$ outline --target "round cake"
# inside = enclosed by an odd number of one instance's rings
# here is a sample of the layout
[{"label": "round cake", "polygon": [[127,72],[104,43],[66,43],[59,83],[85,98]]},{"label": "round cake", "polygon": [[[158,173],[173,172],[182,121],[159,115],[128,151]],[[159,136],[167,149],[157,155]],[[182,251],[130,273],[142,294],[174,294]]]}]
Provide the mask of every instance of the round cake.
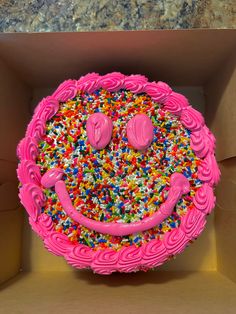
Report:
[{"label": "round cake", "polygon": [[20,183],[19,196],[22,204],[27,211],[32,228],[42,239],[46,248],[52,253],[64,257],[69,264],[77,268],[90,268],[95,272],[101,274],[109,274],[116,271],[125,272],[145,270],[159,266],[181,252],[200,235],[206,225],[206,217],[215,206],[214,185],[218,183],[220,175],[214,154],[215,138],[206,126],[202,115],[192,107],[184,96],[175,92],[164,82],[148,82],[147,78],[141,75],[126,76],[117,72],[102,76],[92,72],[76,80],[68,80],[62,83],[51,96],[46,97],[39,103],[27,128],[25,137],[20,141],[17,150],[19,161],[17,172]]}]

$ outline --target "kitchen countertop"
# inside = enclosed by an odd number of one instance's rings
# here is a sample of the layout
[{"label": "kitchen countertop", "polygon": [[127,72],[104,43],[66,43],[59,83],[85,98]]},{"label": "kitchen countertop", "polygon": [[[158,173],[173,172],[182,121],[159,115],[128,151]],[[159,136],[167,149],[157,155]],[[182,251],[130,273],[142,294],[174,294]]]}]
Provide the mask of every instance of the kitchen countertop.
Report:
[{"label": "kitchen countertop", "polygon": [[60,0],[0,0],[0,32],[42,32],[65,31],[100,31],[123,30],[141,30],[164,29],[212,28],[236,28],[236,4],[235,0],[224,1],[214,0],[112,0],[76,0],[72,1]]}]

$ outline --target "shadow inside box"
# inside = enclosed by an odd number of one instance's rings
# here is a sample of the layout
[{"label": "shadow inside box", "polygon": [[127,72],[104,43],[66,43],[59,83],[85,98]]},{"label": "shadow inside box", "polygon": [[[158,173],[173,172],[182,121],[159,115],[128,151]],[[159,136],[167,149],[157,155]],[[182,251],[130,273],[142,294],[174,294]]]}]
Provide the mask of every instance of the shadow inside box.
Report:
[{"label": "shadow inside box", "polygon": [[20,280],[24,280],[25,278],[26,277],[24,272],[20,271],[19,273],[12,277],[7,280],[7,281],[0,283],[0,292],[8,288],[12,285],[20,281]]},{"label": "shadow inside box", "polygon": [[142,271],[130,273],[122,273],[116,272],[109,275],[101,275],[94,273],[90,270],[75,270],[74,275],[77,279],[85,281],[91,285],[104,285],[112,287],[121,286],[141,286],[147,284],[160,284],[181,280],[195,273],[194,271],[161,271],[154,269],[146,272]]}]

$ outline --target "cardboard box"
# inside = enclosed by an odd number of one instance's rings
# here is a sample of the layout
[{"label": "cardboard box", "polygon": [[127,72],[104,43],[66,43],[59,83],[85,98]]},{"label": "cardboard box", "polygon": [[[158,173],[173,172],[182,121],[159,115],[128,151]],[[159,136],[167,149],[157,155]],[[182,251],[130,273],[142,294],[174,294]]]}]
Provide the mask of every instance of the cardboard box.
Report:
[{"label": "cardboard box", "polygon": [[[1,251],[0,266],[0,313],[94,313],[140,313],[145,311],[151,313],[236,313],[236,191],[236,111],[235,102],[236,66],[236,30],[168,30],[168,31],[69,33],[27,34],[0,34],[0,140],[1,144],[0,159],[0,247]],[[15,171],[17,163],[15,151],[17,143],[23,136],[34,106],[42,97],[50,94],[54,87],[67,78],[78,78],[85,73],[93,71],[103,74],[113,71],[119,71],[125,74],[138,73],[146,75],[151,80],[160,80],[165,81],[187,96],[195,107],[202,111],[206,119],[207,124],[215,134],[217,141],[217,157],[222,173],[221,181],[216,190],[217,198],[217,205],[213,214],[208,217],[208,224],[202,235],[181,255],[154,271],[132,274],[114,274],[107,276],[94,275],[89,271],[77,271],[68,266],[63,259],[52,255],[44,249],[41,241],[31,231],[26,219],[22,220],[22,213],[17,196],[17,182]]]}]

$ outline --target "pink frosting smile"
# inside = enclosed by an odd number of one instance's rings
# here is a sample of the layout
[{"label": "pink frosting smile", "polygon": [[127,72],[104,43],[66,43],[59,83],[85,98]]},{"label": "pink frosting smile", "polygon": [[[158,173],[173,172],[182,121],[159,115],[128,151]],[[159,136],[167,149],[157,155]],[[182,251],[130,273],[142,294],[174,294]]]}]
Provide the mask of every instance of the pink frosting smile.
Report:
[{"label": "pink frosting smile", "polygon": [[46,188],[49,188],[54,186],[57,181],[61,180],[61,179],[63,175],[63,170],[59,168],[55,168],[47,171],[43,176],[41,180],[41,184]]},{"label": "pink frosting smile", "polygon": [[190,186],[188,180],[182,174],[178,173],[174,173],[171,177],[170,182],[170,188],[168,196],[166,201],[161,205],[159,210],[154,214],[150,217],[145,218],[139,222],[127,223],[118,223],[114,222],[106,223],[98,221],[93,220],[84,216],[76,210],[72,204],[71,200],[66,188],[64,181],[60,180],[55,183],[55,190],[64,209],[67,214],[73,219],[80,224],[92,230],[105,234],[109,234],[115,236],[122,236],[144,231],[150,229],[159,224],[169,216],[172,212],[176,204],[182,196],[190,191]]}]

